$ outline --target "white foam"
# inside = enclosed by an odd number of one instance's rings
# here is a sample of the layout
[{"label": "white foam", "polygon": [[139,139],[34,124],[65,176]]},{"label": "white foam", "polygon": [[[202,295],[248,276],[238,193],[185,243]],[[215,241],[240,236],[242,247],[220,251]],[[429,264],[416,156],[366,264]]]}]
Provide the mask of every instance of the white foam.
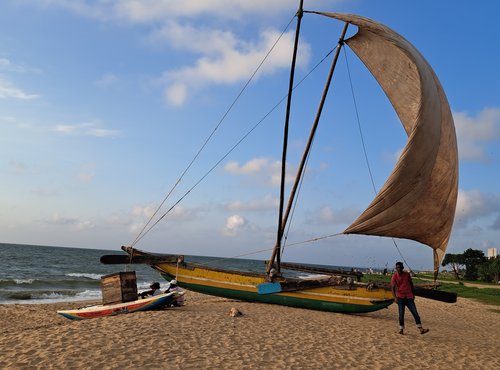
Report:
[{"label": "white foam", "polygon": [[65,275],[67,276],[76,277],[82,277],[94,280],[99,280],[101,279],[101,275],[97,274],[83,273],[69,273]]},{"label": "white foam", "polygon": [[31,284],[36,280],[32,279],[14,279],[14,282],[17,284]]},{"label": "white foam", "polygon": [[2,304],[44,304],[51,303],[68,302],[90,300],[98,300],[102,298],[101,292],[97,290],[84,290],[86,291],[80,292],[73,296],[52,292],[51,293],[33,294],[32,299],[26,300],[11,300],[0,302]]}]

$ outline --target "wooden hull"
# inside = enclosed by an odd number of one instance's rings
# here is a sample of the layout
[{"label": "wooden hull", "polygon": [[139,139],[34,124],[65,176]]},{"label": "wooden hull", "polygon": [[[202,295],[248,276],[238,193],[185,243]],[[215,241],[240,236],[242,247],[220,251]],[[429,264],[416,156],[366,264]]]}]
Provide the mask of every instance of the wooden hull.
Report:
[{"label": "wooden hull", "polygon": [[158,309],[165,307],[168,304],[172,303],[176,297],[178,293],[167,293],[144,299],[141,299],[134,301],[109,305],[101,305],[89,306],[71,310],[62,310],[56,312],[69,319],[78,320],[117,315],[117,314],[130,313]]},{"label": "wooden hull", "polygon": [[363,313],[375,311],[388,307],[393,301],[392,293],[385,289],[369,289],[367,285],[357,284],[350,288],[346,286],[328,286],[296,291],[265,294],[258,294],[258,285],[266,283],[265,276],[256,274],[221,270],[198,266],[194,264],[182,264],[178,266],[174,263],[156,263],[151,266],[159,271],[166,280],[176,278],[179,285],[189,290],[211,295],[248,301],[283,305],[303,308],[346,313]]}]

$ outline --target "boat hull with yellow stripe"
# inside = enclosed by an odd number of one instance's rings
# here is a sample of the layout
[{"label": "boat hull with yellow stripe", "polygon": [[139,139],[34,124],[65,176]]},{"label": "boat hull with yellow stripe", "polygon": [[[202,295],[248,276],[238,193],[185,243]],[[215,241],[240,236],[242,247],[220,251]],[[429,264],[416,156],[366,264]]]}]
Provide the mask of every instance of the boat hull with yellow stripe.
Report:
[{"label": "boat hull with yellow stripe", "polygon": [[258,285],[266,283],[265,275],[251,273],[227,271],[186,263],[179,265],[175,263],[158,263],[151,266],[159,271],[166,280],[176,279],[179,286],[189,290],[211,295],[248,301],[275,304],[327,311],[349,313],[363,313],[376,311],[387,307],[393,302],[392,293],[386,289],[374,287],[366,284],[356,283],[346,286],[340,286],[334,285],[315,288],[264,294],[259,294]]}]

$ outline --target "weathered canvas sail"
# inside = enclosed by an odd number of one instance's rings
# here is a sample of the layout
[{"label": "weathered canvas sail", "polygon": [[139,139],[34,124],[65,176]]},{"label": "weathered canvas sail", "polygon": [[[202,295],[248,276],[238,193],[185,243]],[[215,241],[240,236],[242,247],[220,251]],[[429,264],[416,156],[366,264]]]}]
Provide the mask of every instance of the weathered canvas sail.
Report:
[{"label": "weathered canvas sail", "polygon": [[411,239],[425,244],[434,249],[434,265],[436,270],[444,255],[449,239],[454,218],[458,187],[458,158],[456,137],[452,115],[443,89],[433,70],[421,54],[404,38],[389,28],[373,21],[359,16],[334,13],[319,13],[324,15],[351,23],[359,27],[358,33],[345,41],[372,73],[388,97],[396,111],[408,135],[408,141],[392,173],[372,203],[344,233],[384,236]]}]

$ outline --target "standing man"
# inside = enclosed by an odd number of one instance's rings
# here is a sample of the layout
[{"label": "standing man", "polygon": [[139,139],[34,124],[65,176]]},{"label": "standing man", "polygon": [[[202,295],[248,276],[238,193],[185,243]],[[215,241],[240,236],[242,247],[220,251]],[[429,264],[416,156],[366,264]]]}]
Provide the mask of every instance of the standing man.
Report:
[{"label": "standing man", "polygon": [[411,276],[409,272],[404,271],[404,267],[402,262],[397,262],[395,267],[396,271],[393,275],[391,281],[392,290],[395,301],[398,305],[399,313],[399,334],[404,334],[404,321],[405,307],[407,307],[414,317],[417,328],[419,329],[421,334],[427,333],[430,329],[424,329],[422,326],[420,317],[417,311],[415,303],[414,288]]}]

